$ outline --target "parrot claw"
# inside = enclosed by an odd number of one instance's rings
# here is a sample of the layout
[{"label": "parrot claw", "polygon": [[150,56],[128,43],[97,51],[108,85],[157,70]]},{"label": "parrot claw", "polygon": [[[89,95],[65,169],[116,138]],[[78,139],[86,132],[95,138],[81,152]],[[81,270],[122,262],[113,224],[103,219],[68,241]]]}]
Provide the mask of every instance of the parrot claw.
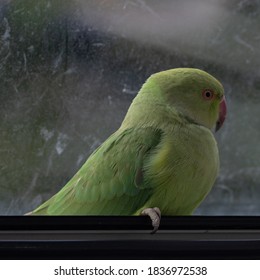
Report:
[{"label": "parrot claw", "polygon": [[152,234],[156,233],[159,227],[161,218],[161,212],[159,208],[157,207],[153,207],[155,208],[148,208],[144,209],[141,213],[141,215],[145,215],[150,217],[151,221],[152,221],[153,229],[151,233]]}]

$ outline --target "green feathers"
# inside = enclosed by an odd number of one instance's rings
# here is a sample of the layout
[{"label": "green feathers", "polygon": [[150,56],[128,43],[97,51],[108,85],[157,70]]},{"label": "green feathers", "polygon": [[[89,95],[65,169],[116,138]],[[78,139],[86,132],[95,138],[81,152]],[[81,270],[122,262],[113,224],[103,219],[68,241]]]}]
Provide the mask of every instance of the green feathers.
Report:
[{"label": "green feathers", "polygon": [[119,130],[107,139],[107,141],[94,152],[87,161],[77,173],[60,192],[36,210],[36,214],[52,214],[56,215],[69,214],[87,214],[112,215],[116,213],[122,215],[133,213],[145,203],[151,194],[151,186],[145,184],[142,175],[142,169],[145,161],[149,156],[152,150],[154,150],[160,141],[161,135],[160,131],[149,128],[139,129],[141,128],[131,128],[124,130]]},{"label": "green feathers", "polygon": [[210,130],[219,121],[220,105],[223,100],[223,88],[217,80],[202,70],[184,68],[170,70],[158,73],[151,76],[144,85],[130,107],[120,128],[105,141],[91,156],[64,188],[42,205],[31,213],[37,215],[128,215],[139,214],[145,207],[160,207],[162,214],[170,215],[180,215],[191,214],[210,190],[217,176],[219,163],[217,145]]}]

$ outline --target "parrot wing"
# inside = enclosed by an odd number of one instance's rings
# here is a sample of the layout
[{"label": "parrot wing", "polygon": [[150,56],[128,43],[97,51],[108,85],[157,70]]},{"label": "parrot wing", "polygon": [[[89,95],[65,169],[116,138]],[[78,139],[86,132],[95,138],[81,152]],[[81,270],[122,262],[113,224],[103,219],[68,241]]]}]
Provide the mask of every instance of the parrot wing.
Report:
[{"label": "parrot wing", "polygon": [[50,199],[33,211],[33,215],[106,215],[130,215],[135,213],[137,209],[143,206],[153,192],[153,187],[145,183],[143,179],[143,163],[156,148],[160,142],[162,137],[162,131],[151,127],[145,128],[131,128],[124,130],[119,130],[113,134],[92,154],[81,168],[70,181],[66,184],[64,188]]}]

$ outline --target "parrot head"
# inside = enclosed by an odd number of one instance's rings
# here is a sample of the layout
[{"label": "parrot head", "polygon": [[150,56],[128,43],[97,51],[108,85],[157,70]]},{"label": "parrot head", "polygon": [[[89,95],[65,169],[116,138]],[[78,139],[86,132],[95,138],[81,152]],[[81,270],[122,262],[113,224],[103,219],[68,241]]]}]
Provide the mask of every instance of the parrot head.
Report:
[{"label": "parrot head", "polygon": [[198,69],[188,68],[178,68],[160,72],[152,75],[144,85],[140,93],[143,102],[149,103],[151,100],[158,104],[162,104],[175,110],[189,120],[211,129],[215,127],[216,132],[223,125],[227,112],[223,86],[221,84],[218,80],[206,72]]}]

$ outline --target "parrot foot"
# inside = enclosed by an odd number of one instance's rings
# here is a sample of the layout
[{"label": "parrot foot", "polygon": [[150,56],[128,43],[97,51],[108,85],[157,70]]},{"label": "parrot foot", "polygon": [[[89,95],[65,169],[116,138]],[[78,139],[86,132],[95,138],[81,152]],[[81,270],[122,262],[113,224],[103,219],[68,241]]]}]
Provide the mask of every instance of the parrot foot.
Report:
[{"label": "parrot foot", "polygon": [[144,215],[149,216],[152,222],[153,228],[154,228],[152,232],[150,233],[152,234],[156,233],[159,227],[161,218],[161,212],[159,208],[157,207],[153,207],[155,208],[148,208],[144,209],[141,213],[141,215]]}]

